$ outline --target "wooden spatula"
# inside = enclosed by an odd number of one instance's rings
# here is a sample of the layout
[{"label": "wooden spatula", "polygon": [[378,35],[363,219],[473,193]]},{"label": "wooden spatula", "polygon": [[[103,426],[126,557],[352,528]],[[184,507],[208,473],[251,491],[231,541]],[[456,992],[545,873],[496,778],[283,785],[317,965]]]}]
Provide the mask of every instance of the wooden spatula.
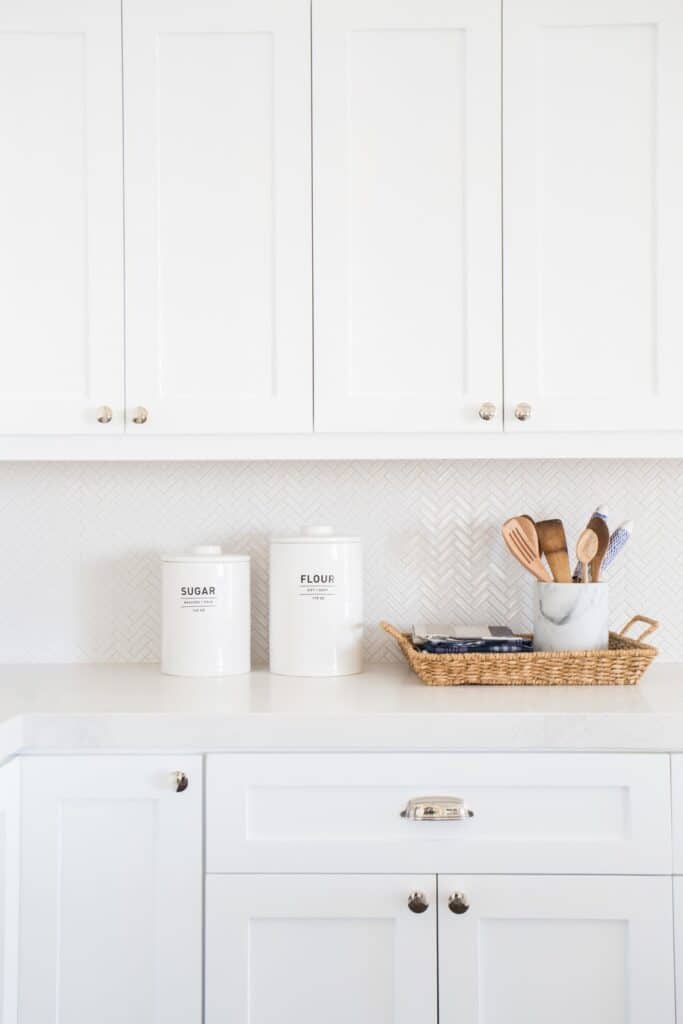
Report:
[{"label": "wooden spatula", "polygon": [[571,583],[571,572],[567,548],[566,534],[561,519],[550,519],[536,523],[540,551],[544,554],[556,582]]},{"label": "wooden spatula", "polygon": [[598,539],[598,548],[596,553],[590,563],[592,583],[599,582],[602,563],[608,547],[610,535],[608,526],[605,520],[601,516],[595,515],[589,521],[587,528],[594,531]]},{"label": "wooden spatula", "polygon": [[542,582],[552,582],[552,578],[540,559],[537,538],[531,539],[531,534],[524,527],[517,517],[512,517],[502,525],[502,534],[506,545],[515,558],[537,579]]},{"label": "wooden spatula", "polygon": [[531,516],[525,514],[521,514],[514,518],[516,518],[531,541],[533,546],[537,542],[533,540],[535,534],[536,538],[537,538],[536,524],[534,520]]},{"label": "wooden spatula", "polygon": [[592,528],[587,528],[582,531],[577,541],[576,550],[576,556],[581,566],[581,582],[586,583],[588,566],[597,553],[599,545],[598,537]]}]

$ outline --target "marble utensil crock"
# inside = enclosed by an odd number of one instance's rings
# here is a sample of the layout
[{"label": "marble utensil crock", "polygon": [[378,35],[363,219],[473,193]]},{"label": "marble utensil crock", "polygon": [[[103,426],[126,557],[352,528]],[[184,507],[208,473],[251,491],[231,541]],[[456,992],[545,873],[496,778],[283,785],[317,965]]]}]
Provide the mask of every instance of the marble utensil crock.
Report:
[{"label": "marble utensil crock", "polygon": [[540,651],[607,650],[609,638],[608,617],[608,585],[604,583],[546,583],[538,582],[536,588],[534,615],[534,649]]}]

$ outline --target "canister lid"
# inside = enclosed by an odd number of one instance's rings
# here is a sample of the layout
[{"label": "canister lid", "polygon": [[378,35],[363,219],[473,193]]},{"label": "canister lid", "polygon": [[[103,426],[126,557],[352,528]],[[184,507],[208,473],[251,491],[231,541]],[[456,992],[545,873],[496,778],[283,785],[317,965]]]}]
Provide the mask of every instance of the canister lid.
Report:
[{"label": "canister lid", "polygon": [[187,552],[167,553],[161,555],[161,560],[165,562],[224,563],[249,562],[250,556],[243,554],[226,553],[220,545],[198,545],[191,547]]},{"label": "canister lid", "polygon": [[310,525],[304,525],[300,535],[294,536],[275,537],[271,539],[271,543],[347,543],[360,544],[360,537],[346,536],[339,536],[335,534],[334,529],[331,525],[321,524],[312,524]]}]

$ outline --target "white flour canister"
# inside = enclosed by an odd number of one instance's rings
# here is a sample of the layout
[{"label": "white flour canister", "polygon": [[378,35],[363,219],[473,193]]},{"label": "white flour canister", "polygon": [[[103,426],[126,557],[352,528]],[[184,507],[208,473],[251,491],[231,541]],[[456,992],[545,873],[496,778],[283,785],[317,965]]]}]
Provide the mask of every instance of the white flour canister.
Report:
[{"label": "white flour canister", "polygon": [[276,674],[310,676],[334,676],[358,673],[362,670],[363,611],[362,606],[362,550],[360,538],[336,536],[330,526],[312,526],[303,528],[301,536],[272,538],[270,549],[270,670]]},{"label": "white flour canister", "polygon": [[183,553],[162,555],[162,648],[161,671],[169,675],[217,676],[247,673],[250,669],[250,561],[247,555],[225,553],[220,546],[202,545]]}]

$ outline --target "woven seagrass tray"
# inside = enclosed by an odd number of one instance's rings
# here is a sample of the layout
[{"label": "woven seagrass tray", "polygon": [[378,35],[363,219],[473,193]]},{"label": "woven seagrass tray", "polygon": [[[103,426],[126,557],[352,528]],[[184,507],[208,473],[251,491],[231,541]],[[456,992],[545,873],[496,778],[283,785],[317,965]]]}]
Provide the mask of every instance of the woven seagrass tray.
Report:
[{"label": "woven seagrass tray", "polygon": [[[411,668],[424,683],[434,686],[479,685],[634,685],[658,653],[658,649],[642,642],[658,628],[660,622],[638,614],[630,619],[619,633],[609,632],[609,650],[599,651],[548,652],[481,654],[438,654],[422,652],[414,647],[408,634],[404,634],[386,621],[381,622],[382,628],[396,640]],[[647,626],[635,639],[625,635],[636,622]]]}]

